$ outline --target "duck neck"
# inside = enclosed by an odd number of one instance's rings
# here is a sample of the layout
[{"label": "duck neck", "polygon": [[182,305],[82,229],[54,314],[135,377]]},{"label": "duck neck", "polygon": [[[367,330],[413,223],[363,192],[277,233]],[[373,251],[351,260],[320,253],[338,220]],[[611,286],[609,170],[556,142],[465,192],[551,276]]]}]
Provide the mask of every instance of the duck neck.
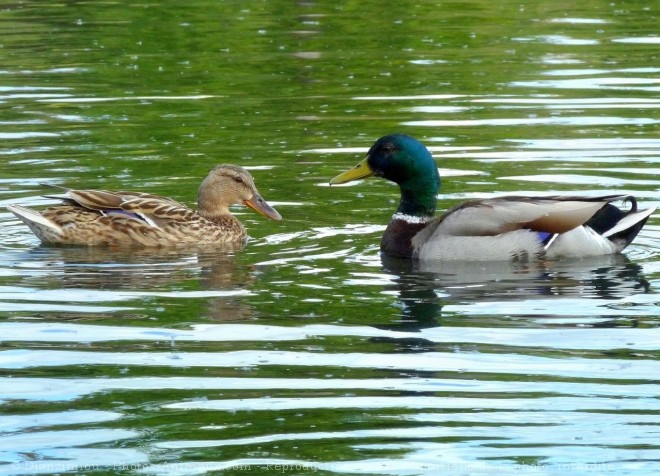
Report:
[{"label": "duck neck", "polygon": [[428,225],[433,218],[436,208],[437,202],[438,180],[421,181],[417,180],[399,184],[401,191],[401,200],[398,208],[383,235],[381,242],[381,251],[388,255],[403,258],[412,258],[414,254],[412,241],[415,235]]},{"label": "duck neck", "polygon": [[201,216],[212,221],[224,220],[226,216],[230,216],[231,214],[228,207],[217,192],[216,189],[209,185],[210,178],[208,176],[199,188],[197,199],[197,213]]},{"label": "duck neck", "polygon": [[224,230],[228,233],[232,233],[236,236],[241,238],[246,236],[246,231],[242,224],[235,216],[231,214],[227,208],[219,208],[211,209],[199,207],[198,212],[199,216],[211,222],[216,226]]},{"label": "duck neck", "polygon": [[203,204],[198,207],[198,214],[203,217],[209,220],[214,221],[225,221],[229,217],[233,217],[228,208],[224,207],[208,207]]},{"label": "duck neck", "polygon": [[434,180],[412,180],[400,184],[401,199],[396,213],[399,215],[413,217],[421,219],[433,217],[436,211],[437,201],[438,183]]}]

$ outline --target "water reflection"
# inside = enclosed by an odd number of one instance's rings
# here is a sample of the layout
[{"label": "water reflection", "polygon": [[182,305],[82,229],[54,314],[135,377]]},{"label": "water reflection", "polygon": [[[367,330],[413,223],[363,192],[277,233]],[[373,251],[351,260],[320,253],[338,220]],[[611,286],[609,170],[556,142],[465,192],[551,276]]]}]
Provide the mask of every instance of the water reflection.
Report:
[{"label": "water reflection", "polygon": [[[21,268],[45,271],[63,276],[62,284],[69,287],[92,284],[102,288],[135,289],[136,281],[149,280],[152,285],[169,284],[178,276],[171,274],[178,267],[183,267],[204,270],[203,275],[207,277],[201,281],[208,290],[232,284],[237,281],[226,278],[228,269],[234,268],[235,254],[242,249],[241,245],[217,247],[212,249],[174,248],[143,249],[139,248],[111,249],[100,247],[62,247],[41,245],[23,252],[17,256]],[[138,268],[140,272],[131,272]]]},{"label": "water reflection", "polygon": [[641,266],[630,261],[625,255],[617,254],[576,260],[536,261],[523,263],[509,262],[449,262],[437,263],[421,262],[381,256],[384,271],[396,276],[388,290],[397,296],[402,306],[402,322],[396,328],[417,329],[438,326],[444,305],[448,303],[478,304],[515,302],[520,309],[525,309],[525,304],[544,299],[557,299],[556,308],[562,308],[564,298],[573,298],[603,300],[617,300],[636,294],[649,292],[650,284],[643,275]]},{"label": "water reflection", "polygon": [[209,251],[194,248],[176,249],[109,249],[94,247],[39,247],[16,253],[11,273],[18,281],[3,291],[4,308],[20,312],[33,312],[36,308],[51,313],[57,313],[58,319],[89,313],[97,318],[100,314],[112,315],[112,312],[146,310],[145,307],[167,308],[170,301],[174,298],[186,306],[203,300],[206,304],[206,313],[211,320],[232,321],[250,318],[254,313],[252,307],[247,305],[239,298],[246,295],[258,278],[253,269],[243,264],[238,256],[241,246],[217,247]]}]

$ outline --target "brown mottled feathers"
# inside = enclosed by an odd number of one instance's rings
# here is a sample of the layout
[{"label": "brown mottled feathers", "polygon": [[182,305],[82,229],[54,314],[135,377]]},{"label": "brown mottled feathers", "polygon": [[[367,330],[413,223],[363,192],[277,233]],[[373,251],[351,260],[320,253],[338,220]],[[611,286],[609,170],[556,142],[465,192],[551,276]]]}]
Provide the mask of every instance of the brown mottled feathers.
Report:
[{"label": "brown mottled feathers", "polygon": [[236,166],[222,165],[213,169],[201,185],[198,196],[199,213],[172,199],[144,193],[100,190],[75,190],[60,188],[62,194],[45,196],[63,200],[63,205],[47,208],[40,212],[18,205],[9,205],[9,209],[29,227],[43,243],[95,246],[104,245],[173,246],[187,244],[218,244],[246,241],[247,235],[242,223],[229,212],[229,206],[243,202],[271,219],[282,219],[261,197],[250,175],[246,170]]}]

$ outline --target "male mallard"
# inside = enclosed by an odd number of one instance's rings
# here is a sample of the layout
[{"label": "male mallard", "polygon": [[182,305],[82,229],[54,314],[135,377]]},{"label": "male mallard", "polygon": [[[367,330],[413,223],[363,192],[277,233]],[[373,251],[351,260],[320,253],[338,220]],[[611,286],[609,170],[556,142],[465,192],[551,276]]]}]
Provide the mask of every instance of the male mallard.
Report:
[{"label": "male mallard", "polygon": [[245,242],[247,236],[244,226],[229,212],[229,205],[243,203],[272,220],[281,220],[281,216],[260,195],[249,172],[240,167],[232,165],[219,165],[212,169],[199,188],[197,212],[171,199],[139,192],[116,192],[100,190],[77,190],[65,189],[62,195],[47,195],[47,197],[62,199],[64,204],[48,208],[40,212],[18,205],[10,205],[6,207],[26,224],[42,242],[50,244],[84,245],[88,246],[109,245],[166,246],[190,244],[219,244]]},{"label": "male mallard", "polygon": [[[381,138],[375,142],[364,159],[353,168],[332,179],[330,184],[339,184],[375,175],[397,183],[400,188],[401,198],[399,206],[382,236],[381,251],[387,255],[424,260],[522,260],[532,257],[546,258],[594,256],[620,252],[634,239],[655,209],[638,210],[635,197],[621,194],[595,197],[561,196],[532,197],[522,196],[506,196],[490,199],[466,201],[434,219],[440,182],[438,170],[431,155],[424,145],[412,137],[401,134],[393,134]],[[632,208],[626,212],[609,203],[617,200],[626,200]]]}]

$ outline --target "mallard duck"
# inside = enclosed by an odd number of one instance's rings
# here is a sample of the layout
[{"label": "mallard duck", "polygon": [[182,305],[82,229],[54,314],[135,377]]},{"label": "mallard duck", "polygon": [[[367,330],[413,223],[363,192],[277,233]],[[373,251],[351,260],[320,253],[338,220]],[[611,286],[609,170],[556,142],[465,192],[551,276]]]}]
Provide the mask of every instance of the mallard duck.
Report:
[{"label": "mallard duck", "polygon": [[198,192],[198,211],[193,210],[172,199],[144,193],[134,192],[95,190],[76,190],[57,187],[63,194],[44,196],[63,200],[64,204],[38,211],[19,205],[8,205],[7,208],[26,224],[43,243],[54,244],[95,246],[102,245],[171,246],[191,244],[219,244],[243,242],[248,238],[245,229],[239,220],[230,213],[229,206],[242,203],[273,220],[281,220],[281,215],[261,197],[249,172],[240,167],[232,165],[219,165],[212,169],[201,185]]},{"label": "mallard duck", "polygon": [[[366,157],[353,168],[333,178],[329,184],[340,184],[372,176],[382,177],[399,185],[401,197],[399,205],[382,237],[381,250],[386,255],[423,260],[522,260],[533,258],[586,257],[620,252],[631,243],[655,209],[638,210],[635,197],[622,194],[593,197],[567,196],[506,196],[481,200],[469,200],[450,209],[439,217],[434,217],[441,178],[432,156],[424,145],[412,137],[400,133],[379,138],[369,150]],[[630,209],[625,212],[611,203],[620,200],[630,203]]]}]

